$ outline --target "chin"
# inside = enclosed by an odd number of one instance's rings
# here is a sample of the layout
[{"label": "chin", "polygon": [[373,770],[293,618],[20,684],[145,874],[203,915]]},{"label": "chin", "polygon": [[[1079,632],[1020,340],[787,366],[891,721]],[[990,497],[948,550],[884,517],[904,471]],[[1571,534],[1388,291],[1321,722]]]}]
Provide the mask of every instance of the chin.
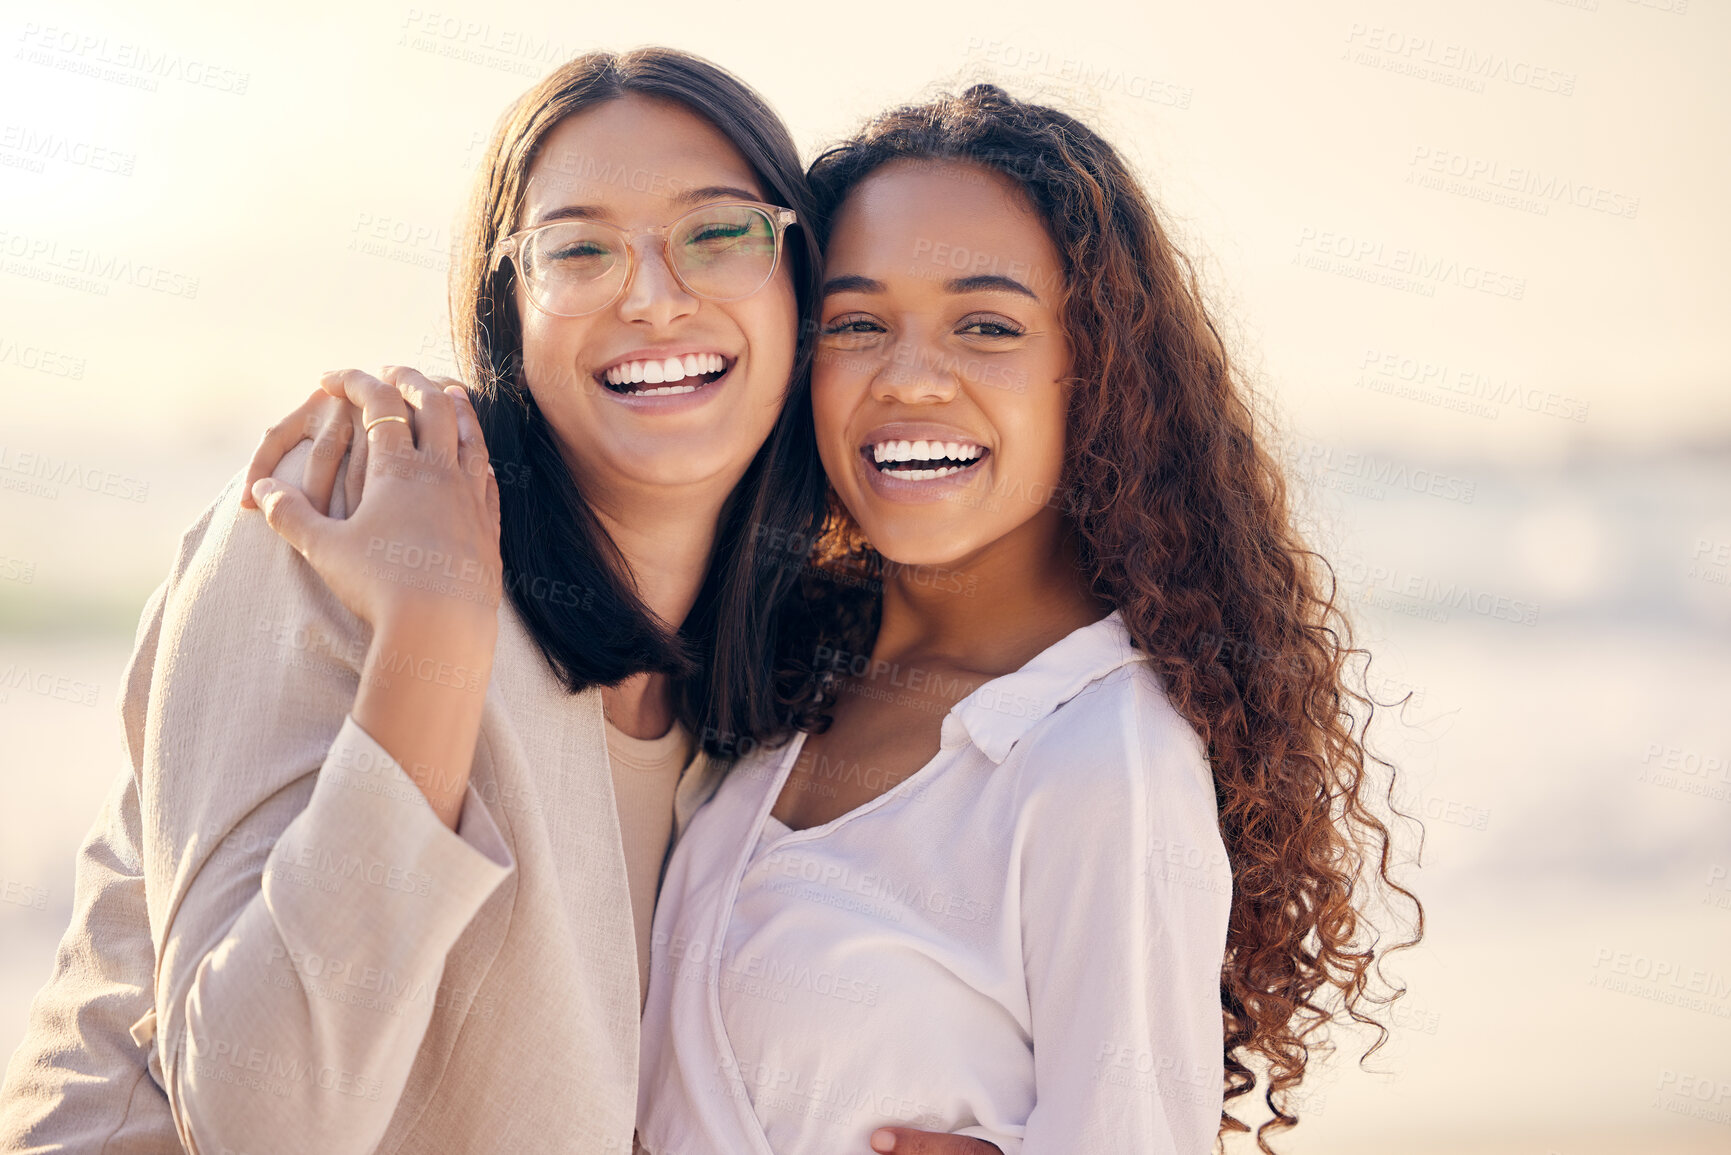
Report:
[{"label": "chin", "polygon": [[911,527],[903,526],[898,532],[874,533],[868,528],[862,527],[870,544],[887,562],[910,567],[928,566],[951,567],[974,552],[982,543],[973,540],[973,536],[945,531],[936,527],[926,532],[913,531]]},{"label": "chin", "polygon": [[713,441],[700,445],[686,446],[668,445],[658,446],[653,452],[614,459],[613,465],[619,474],[639,484],[660,487],[684,487],[718,479],[726,479],[729,485],[735,483],[749,465],[749,459],[734,461],[703,450],[714,450]]}]

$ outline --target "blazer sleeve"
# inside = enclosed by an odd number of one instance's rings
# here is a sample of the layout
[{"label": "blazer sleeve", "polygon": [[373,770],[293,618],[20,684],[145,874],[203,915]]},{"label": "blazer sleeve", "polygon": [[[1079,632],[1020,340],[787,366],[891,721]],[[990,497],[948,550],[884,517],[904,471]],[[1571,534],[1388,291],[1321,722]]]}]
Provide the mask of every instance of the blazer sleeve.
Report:
[{"label": "blazer sleeve", "polygon": [[[432,1016],[449,948],[516,864],[491,815],[471,785],[454,832],[439,820],[410,776],[349,717],[368,640],[364,626],[337,603],[314,572],[251,511],[240,510],[238,477],[184,537],[171,576],[155,598],[152,651],[135,653],[125,712],[134,765],[111,826],[126,829],[126,805],[136,812],[136,833],[116,859],[133,869],[91,869],[92,903],[115,917],[77,916],[69,937],[101,964],[95,973],[70,955],[32,1018],[50,1031],[30,1054],[54,1053],[55,1073],[26,1055],[37,1082],[20,1086],[31,1141],[46,1150],[86,1150],[81,1131],[153,1113],[153,1151],[371,1152],[385,1132]],[[310,446],[304,442],[275,472],[297,482]],[[88,1101],[48,1108],[57,1081]],[[140,1052],[160,1103],[137,1084]],[[109,995],[113,1010],[93,1016],[91,1002]],[[123,1068],[122,1018],[132,1065]]]},{"label": "blazer sleeve", "polygon": [[[10,1060],[0,1098],[0,1152],[87,1152],[108,1155],[178,1155],[182,1151],[165,1094],[147,1072],[147,1048],[134,1038],[133,1027],[153,1015],[154,946],[145,896],[137,780],[131,767],[118,775],[76,857],[72,921],[56,950],[51,977],[30,1004],[25,1036]],[[159,587],[146,609],[123,686],[122,709],[129,733],[136,733],[153,657],[163,589]]]},{"label": "blazer sleeve", "polygon": [[1062,742],[1049,741],[1029,760],[1042,763],[1037,774],[1025,774],[1026,793],[1018,831],[1023,943],[1035,1062],[1035,1101],[1024,1132],[1022,1155],[1134,1150],[1152,1155],[1204,1155],[1214,1149],[1223,1095],[1223,1027],[1219,990],[1232,882],[1217,824],[1211,775],[1195,733],[1161,702],[1156,708],[1096,709],[1063,728]]},{"label": "blazer sleeve", "polygon": [[[161,929],[155,993],[157,1059],[181,1143],[193,1155],[319,1151],[323,1155],[371,1153],[386,1132],[437,1004],[448,999],[439,982],[451,947],[516,863],[471,782],[454,832],[443,824],[409,774],[349,716],[370,637],[367,628],[336,601],[314,571],[254,511],[241,511],[237,478],[184,545],[168,590],[144,737],[140,789],[152,922]],[[295,477],[311,446],[305,442],[277,468]]]}]

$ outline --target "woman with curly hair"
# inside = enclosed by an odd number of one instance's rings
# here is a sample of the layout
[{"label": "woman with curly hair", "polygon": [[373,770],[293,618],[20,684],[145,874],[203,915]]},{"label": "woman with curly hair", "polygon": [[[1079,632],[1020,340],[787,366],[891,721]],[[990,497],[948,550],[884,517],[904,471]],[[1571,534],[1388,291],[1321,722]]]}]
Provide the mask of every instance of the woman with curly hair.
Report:
[{"label": "woman with curly hair", "polygon": [[1202,1152],[1244,1125],[1224,1109],[1266,1077],[1267,1133],[1296,1123],[1289,1098],[1337,1016],[1374,1024],[1383,950],[1365,914],[1377,893],[1413,897],[1389,878],[1389,831],[1377,815],[1348,633],[1321,563],[1294,531],[1284,485],[1193,279],[1133,174],[1105,140],[1072,117],[986,86],[882,115],[811,167],[826,259],[811,391],[817,442],[835,501],[822,539],[767,543],[804,568],[808,598],[791,602],[779,668],[793,739],[746,752],[673,850],[656,912],[639,1097],[639,1138],[653,1155],[711,1151],[799,1154],[891,1147],[873,1125],[888,1119],[978,1137],[1007,1152]]}]

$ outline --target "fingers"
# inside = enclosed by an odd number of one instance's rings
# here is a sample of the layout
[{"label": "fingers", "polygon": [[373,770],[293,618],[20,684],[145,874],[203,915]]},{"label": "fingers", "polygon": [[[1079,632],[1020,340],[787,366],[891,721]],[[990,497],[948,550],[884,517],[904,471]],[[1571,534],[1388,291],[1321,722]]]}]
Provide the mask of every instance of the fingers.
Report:
[{"label": "fingers", "polygon": [[464,475],[480,486],[491,473],[485,442],[478,419],[466,390],[459,383],[444,384],[444,391],[452,399],[456,420],[458,463]]},{"label": "fingers", "polygon": [[[413,422],[413,412],[397,387],[358,370],[349,369],[327,373],[321,380],[321,386],[329,393],[335,386],[341,389],[341,395],[362,409],[364,425],[372,426],[366,437],[370,452],[385,455],[411,455],[416,445]],[[400,420],[379,420],[382,418],[400,418]]]},{"label": "fingers", "polygon": [[493,467],[489,463],[486,473],[486,486],[485,499],[488,511],[491,517],[495,540],[499,538],[502,529],[500,498],[498,485]]},{"label": "fingers", "polygon": [[381,375],[384,380],[396,386],[414,411],[415,442],[418,448],[432,452],[436,461],[449,462],[457,460],[458,434],[455,404],[442,388],[414,369],[402,366],[386,366]]},{"label": "fingers", "polygon": [[248,467],[244,482],[241,503],[244,508],[259,508],[251,495],[254,483],[261,478],[270,476],[285,455],[301,441],[313,435],[318,417],[328,400],[322,390],[315,390],[312,396],[281,421],[266,429]]},{"label": "fingers", "polygon": [[317,512],[328,515],[336,477],[344,454],[351,443],[356,426],[350,414],[358,414],[358,410],[346,401],[339,401],[320,393],[323,411],[311,454],[302,483],[302,489]]},{"label": "fingers", "polygon": [[266,477],[257,481],[252,488],[252,493],[268,525],[304,557],[308,556],[327,519],[315,511],[305,495],[297,488]]},{"label": "fingers", "polygon": [[346,407],[351,425],[351,446],[345,478],[346,509],[351,516],[360,503],[364,487],[368,457],[368,439],[363,427],[363,416],[361,410],[351,404]]},{"label": "fingers", "polygon": [[994,1144],[968,1136],[928,1132],[902,1127],[886,1127],[875,1130],[870,1137],[871,1149],[876,1152],[893,1152],[897,1155],[1002,1155],[1001,1149]]}]

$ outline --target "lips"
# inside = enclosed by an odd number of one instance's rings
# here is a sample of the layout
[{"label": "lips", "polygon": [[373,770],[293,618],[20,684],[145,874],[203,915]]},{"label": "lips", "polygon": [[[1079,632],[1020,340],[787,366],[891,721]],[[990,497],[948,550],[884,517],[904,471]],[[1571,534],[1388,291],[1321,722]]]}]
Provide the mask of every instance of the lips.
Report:
[{"label": "lips", "polygon": [[639,397],[666,396],[693,393],[726,377],[736,360],[718,352],[696,351],[661,355],[644,353],[627,356],[598,371],[595,376],[605,388],[616,394]]}]

